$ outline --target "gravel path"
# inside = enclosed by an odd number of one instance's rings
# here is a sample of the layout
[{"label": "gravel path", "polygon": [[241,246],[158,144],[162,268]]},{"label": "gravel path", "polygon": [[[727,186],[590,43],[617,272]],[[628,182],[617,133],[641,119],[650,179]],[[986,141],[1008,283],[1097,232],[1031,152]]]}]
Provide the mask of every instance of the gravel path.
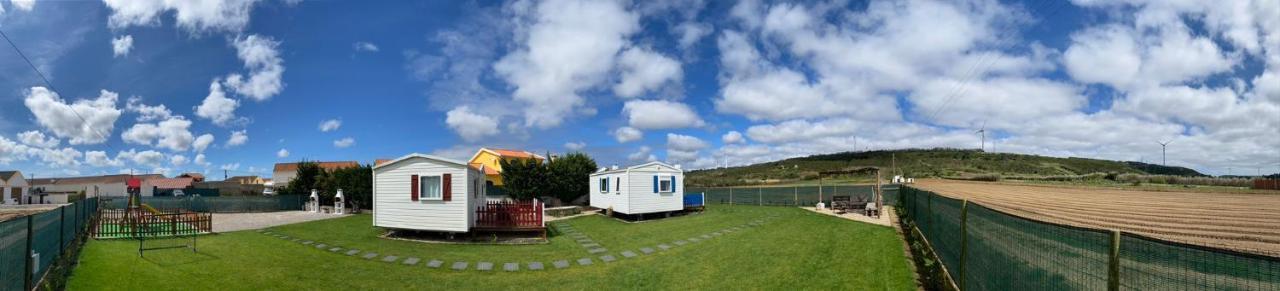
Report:
[{"label": "gravel path", "polygon": [[282,212],[254,213],[213,213],[213,231],[217,233],[253,229],[258,229],[288,224],[343,217],[348,215],[338,215],[332,214],[314,213],[302,211],[286,211]]}]

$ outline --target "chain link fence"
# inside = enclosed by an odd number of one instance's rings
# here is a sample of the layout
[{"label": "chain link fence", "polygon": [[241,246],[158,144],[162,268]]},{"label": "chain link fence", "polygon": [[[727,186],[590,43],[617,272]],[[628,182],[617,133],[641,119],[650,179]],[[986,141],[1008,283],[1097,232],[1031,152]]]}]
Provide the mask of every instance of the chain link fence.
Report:
[{"label": "chain link fence", "polygon": [[972,202],[948,198],[935,193],[902,186],[898,197],[899,213],[904,222],[923,235],[936,254],[952,280],[962,290],[1280,290],[1280,258],[1167,241],[1123,232],[1084,228],[1037,221],[1000,212]]},{"label": "chain link fence", "polygon": [[86,233],[97,210],[97,197],[64,205],[48,211],[0,222],[0,277],[0,290],[29,290],[44,278],[53,262],[71,247],[76,247],[72,243],[77,237]]},{"label": "chain link fence", "polygon": [[[713,204],[731,204],[785,206],[815,206],[819,201],[831,206],[832,196],[850,196],[854,198],[869,201],[873,198],[875,185],[824,185],[822,186],[759,186],[737,187],[687,187],[684,193],[706,193],[706,203]],[[882,185],[885,205],[893,205],[897,202],[898,185]]]},{"label": "chain link fence", "polygon": [[[277,195],[273,196],[217,196],[213,197],[197,196],[184,196],[172,197],[162,196],[142,197],[140,202],[157,209],[167,210],[178,209],[200,212],[232,213],[249,212],[267,212],[297,210],[302,210],[306,197],[302,195]],[[127,207],[128,197],[101,197],[105,209],[123,209]]]}]

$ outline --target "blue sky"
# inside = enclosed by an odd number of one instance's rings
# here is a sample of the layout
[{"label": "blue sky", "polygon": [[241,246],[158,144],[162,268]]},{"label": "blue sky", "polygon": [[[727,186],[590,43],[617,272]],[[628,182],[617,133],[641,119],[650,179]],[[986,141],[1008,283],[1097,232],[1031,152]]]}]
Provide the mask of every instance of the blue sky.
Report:
[{"label": "blue sky", "polygon": [[628,164],[657,159],[696,168],[746,164],[811,154],[853,150],[923,147],[977,147],[983,142],[974,131],[986,125],[988,151],[1159,162],[1160,141],[1171,140],[1168,162],[1219,175],[1280,171],[1280,16],[1280,3],[1274,0],[1232,1],[1212,5],[1191,1],[871,1],[789,2],[725,1],[589,1],[567,0],[491,2],[435,1],[210,1],[204,6],[181,1],[0,1],[0,28],[52,82],[52,91],[10,46],[0,52],[0,167],[45,177],[129,172],[178,173],[193,172],[270,175],[271,164],[302,159],[368,161],[419,152],[465,159],[480,146],[517,148],[540,152],[586,151],[603,164]]}]

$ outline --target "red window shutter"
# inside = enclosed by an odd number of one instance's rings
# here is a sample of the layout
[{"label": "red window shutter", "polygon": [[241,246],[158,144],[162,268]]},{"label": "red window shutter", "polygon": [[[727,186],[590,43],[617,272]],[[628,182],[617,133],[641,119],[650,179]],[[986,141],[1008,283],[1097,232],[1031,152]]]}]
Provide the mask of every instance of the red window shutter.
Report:
[{"label": "red window shutter", "polygon": [[419,176],[417,175],[411,175],[411,197],[412,201],[418,201],[419,199]]},{"label": "red window shutter", "polygon": [[451,201],[451,174],[445,173],[447,174],[443,174],[442,188],[442,195],[443,201]]}]

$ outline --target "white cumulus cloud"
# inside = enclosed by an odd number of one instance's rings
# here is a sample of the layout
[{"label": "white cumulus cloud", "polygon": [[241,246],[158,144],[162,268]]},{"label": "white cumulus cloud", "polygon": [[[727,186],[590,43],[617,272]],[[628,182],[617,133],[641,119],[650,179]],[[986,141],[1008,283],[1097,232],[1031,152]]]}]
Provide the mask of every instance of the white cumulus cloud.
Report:
[{"label": "white cumulus cloud", "polygon": [[495,135],[499,133],[497,119],[472,112],[469,106],[461,106],[449,111],[446,115],[446,124],[461,136],[465,141],[475,141],[490,136]]},{"label": "white cumulus cloud", "polygon": [[125,35],[112,39],[111,44],[112,42],[113,55],[116,57],[125,56],[129,54],[133,47],[133,39],[131,35]]},{"label": "white cumulus cloud", "polygon": [[639,140],[643,137],[643,132],[635,128],[631,127],[620,127],[612,132],[612,133],[616,140],[620,143],[625,143],[634,141]]},{"label": "white cumulus cloud", "polygon": [[44,133],[37,131],[27,131],[18,134],[18,139],[25,145],[41,148],[50,148],[57,147],[60,143],[60,139],[50,136],[46,137]]},{"label": "white cumulus cloud", "polygon": [[247,78],[237,73],[228,75],[225,81],[227,86],[238,94],[257,101],[264,101],[281,92],[285,85],[281,79],[285,68],[278,49],[280,42],[268,37],[255,34],[245,37],[238,37],[232,41],[237,51],[237,55],[244,65],[250,72]]},{"label": "white cumulus cloud", "polygon": [[239,101],[228,98],[223,90],[222,86],[218,80],[214,80],[210,85],[209,93],[199,106],[195,108],[196,116],[208,119],[218,126],[228,126],[237,124],[246,123],[247,119],[235,116],[235,110],[240,105]]},{"label": "white cumulus cloud", "polygon": [[233,131],[227,141],[225,146],[229,147],[233,147],[245,144],[249,138],[247,134],[247,130],[241,130],[237,131]]},{"label": "white cumulus cloud", "polygon": [[194,142],[192,144],[193,150],[198,153],[202,153],[214,142],[215,138],[212,134],[206,133],[195,138]]},{"label": "white cumulus cloud", "polygon": [[683,72],[679,62],[655,52],[641,48],[630,48],[623,52],[619,59],[619,68],[621,72],[620,81],[612,88],[618,96],[629,98],[639,96],[645,92],[655,90],[670,82],[679,83],[683,77]]},{"label": "white cumulus cloud", "polygon": [[99,96],[95,99],[89,100],[79,100],[70,104],[59,98],[58,94],[43,87],[32,87],[27,92],[24,103],[30,110],[39,124],[60,138],[68,138],[70,144],[74,145],[103,143],[108,139],[121,112],[116,106],[118,94],[101,89]]},{"label": "white cumulus cloud", "polygon": [[164,148],[173,151],[184,151],[189,150],[195,140],[194,135],[188,130],[193,122],[179,117],[174,117],[157,123],[139,123],[122,133],[121,138],[127,143],[146,145],[153,145],[160,148]]},{"label": "white cumulus cloud", "polygon": [[290,152],[286,149],[280,149],[276,154],[278,158],[287,158],[290,154]]},{"label": "white cumulus cloud", "polygon": [[333,131],[338,129],[342,126],[342,121],[337,119],[330,119],[321,122],[318,127],[320,131],[325,132]]},{"label": "white cumulus cloud", "polygon": [[741,133],[737,131],[730,131],[722,135],[722,143],[727,144],[744,143],[745,139]]},{"label": "white cumulus cloud", "polygon": [[628,116],[629,126],[640,129],[662,129],[696,127],[701,127],[706,123],[688,106],[682,103],[662,100],[633,100],[625,103],[622,112]]},{"label": "white cumulus cloud", "polygon": [[350,137],[346,137],[341,139],[335,140],[333,142],[334,147],[341,148],[347,148],[352,146],[356,143],[355,139],[354,139]]},{"label": "white cumulus cloud", "polygon": [[219,31],[236,32],[241,31],[248,25],[252,6],[260,0],[215,0],[195,1],[173,0],[104,0],[105,4],[111,11],[107,24],[114,29],[121,29],[133,26],[152,26],[160,23],[159,16],[172,12],[178,26],[197,34],[209,31]]},{"label": "white cumulus cloud", "polygon": [[357,51],[370,52],[379,52],[379,47],[372,43],[364,41],[360,41],[353,44],[353,48]]}]

